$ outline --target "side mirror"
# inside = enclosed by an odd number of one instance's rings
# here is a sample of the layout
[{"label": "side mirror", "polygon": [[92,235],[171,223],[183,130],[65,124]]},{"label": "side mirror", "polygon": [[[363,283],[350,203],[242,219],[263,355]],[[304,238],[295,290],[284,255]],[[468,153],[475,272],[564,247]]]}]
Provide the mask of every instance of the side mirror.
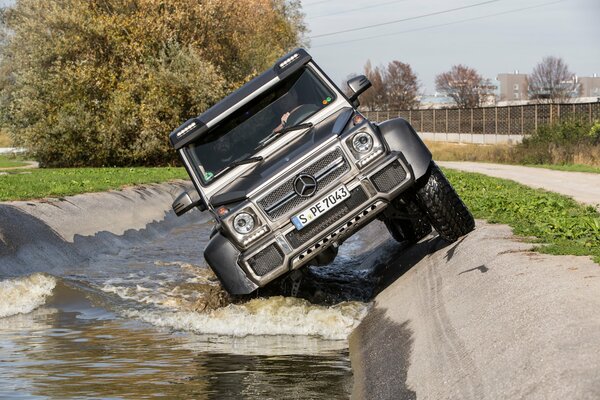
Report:
[{"label": "side mirror", "polygon": [[187,212],[195,207],[199,207],[200,211],[204,211],[207,209],[206,205],[199,195],[196,191],[192,191],[192,193],[186,192],[181,193],[173,202],[172,207],[176,215],[180,216]]},{"label": "side mirror", "polygon": [[372,86],[371,82],[369,80],[365,75],[359,75],[347,81],[348,86],[353,93],[349,98],[350,102],[357,107],[359,105],[358,100],[359,95],[365,91]]}]

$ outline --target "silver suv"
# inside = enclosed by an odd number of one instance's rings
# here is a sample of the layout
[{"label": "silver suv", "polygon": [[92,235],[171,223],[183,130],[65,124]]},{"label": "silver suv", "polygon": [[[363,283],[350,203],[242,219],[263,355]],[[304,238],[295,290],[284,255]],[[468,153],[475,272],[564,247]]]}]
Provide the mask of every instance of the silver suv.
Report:
[{"label": "silver suv", "polygon": [[228,292],[237,295],[250,293],[291,272],[307,265],[325,265],[333,261],[342,242],[377,217],[383,220],[395,240],[415,242],[428,234],[433,226],[444,240],[452,241],[474,229],[473,217],[432,159],[431,154],[408,122],[399,118],[376,124],[367,120],[357,109],[359,95],[372,85],[365,76],[358,76],[347,82],[352,94],[348,96],[335,85],[302,48],[277,61],[274,66],[222,100],[198,117],[190,119],[170,134],[170,141],[179,154],[196,190],[179,196],[173,204],[174,211],[180,215],[194,208],[212,213],[216,224],[204,253],[206,260]]}]

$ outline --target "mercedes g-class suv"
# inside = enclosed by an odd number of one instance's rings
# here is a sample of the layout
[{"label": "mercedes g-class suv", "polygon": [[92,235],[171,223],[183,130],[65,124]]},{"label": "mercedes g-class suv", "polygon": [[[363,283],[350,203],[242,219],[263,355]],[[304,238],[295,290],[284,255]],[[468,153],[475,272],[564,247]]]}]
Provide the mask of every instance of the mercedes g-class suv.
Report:
[{"label": "mercedes g-class suv", "polygon": [[475,228],[473,217],[432,159],[430,152],[407,121],[398,118],[379,123],[369,122],[358,110],[358,96],[372,85],[364,75],[348,80],[348,96],[321,70],[305,50],[298,49],[277,61],[274,66],[249,82],[197,117],[190,119],[170,134],[170,142],[178,152],[195,187],[193,191],[181,194],[172,205],[175,213],[180,215],[194,208],[211,213],[217,223],[204,253],[206,260],[228,292],[235,295],[248,294],[293,271],[308,265],[325,265],[333,261],[342,242],[377,217],[384,221],[393,238],[399,241],[417,241],[431,232],[431,225],[443,239],[451,242]]}]

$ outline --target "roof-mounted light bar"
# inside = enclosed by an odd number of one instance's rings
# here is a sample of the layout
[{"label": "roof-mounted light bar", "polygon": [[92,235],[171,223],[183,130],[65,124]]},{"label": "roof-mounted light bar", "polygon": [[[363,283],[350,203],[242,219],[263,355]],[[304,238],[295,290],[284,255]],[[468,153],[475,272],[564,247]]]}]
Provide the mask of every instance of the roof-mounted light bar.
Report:
[{"label": "roof-mounted light bar", "polygon": [[183,129],[176,133],[176,137],[179,138],[190,132],[192,130],[197,127],[197,125],[195,121],[190,124],[184,127]]},{"label": "roof-mounted light bar", "polygon": [[279,64],[279,68],[283,69],[289,65],[300,56],[299,53],[295,53]]}]

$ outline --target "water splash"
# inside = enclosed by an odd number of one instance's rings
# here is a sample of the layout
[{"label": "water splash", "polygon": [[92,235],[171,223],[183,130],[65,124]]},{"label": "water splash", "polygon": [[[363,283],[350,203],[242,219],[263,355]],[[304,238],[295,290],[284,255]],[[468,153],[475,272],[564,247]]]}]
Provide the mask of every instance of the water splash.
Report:
[{"label": "water splash", "polygon": [[278,296],[266,298],[257,298],[241,304],[232,304],[206,312],[179,310],[128,310],[124,312],[126,316],[144,321],[157,326],[195,332],[201,334],[213,334],[240,337],[251,335],[298,335],[315,336],[330,340],[345,340],[351,332],[365,316],[369,306],[360,302],[345,302],[330,306],[315,305],[303,299]]},{"label": "water splash", "polygon": [[57,283],[55,278],[40,273],[36,273],[22,277],[0,281],[0,308],[0,318],[11,316],[17,314],[27,314],[44,304],[48,296],[50,296]]}]

